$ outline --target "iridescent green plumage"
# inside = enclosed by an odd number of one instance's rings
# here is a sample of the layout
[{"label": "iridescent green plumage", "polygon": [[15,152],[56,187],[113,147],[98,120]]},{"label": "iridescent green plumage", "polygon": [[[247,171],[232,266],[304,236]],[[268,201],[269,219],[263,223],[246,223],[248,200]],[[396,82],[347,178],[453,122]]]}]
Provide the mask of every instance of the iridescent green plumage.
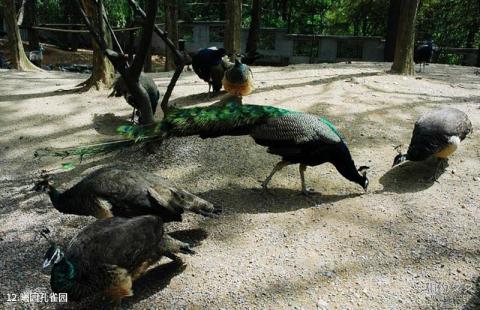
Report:
[{"label": "iridescent green plumage", "polygon": [[[162,120],[150,126],[124,125],[117,128],[117,132],[127,139],[74,148],[41,150],[36,152],[39,157],[48,155],[61,157],[93,155],[108,152],[129,146],[137,142],[143,142],[167,138],[173,136],[181,136],[198,135],[204,138],[228,135],[250,135],[260,125],[264,125],[278,118],[280,127],[288,127],[292,124],[282,123],[284,117],[289,116],[289,123],[297,120],[297,130],[294,134],[301,135],[293,138],[298,141],[301,136],[307,139],[318,136],[325,136],[327,141],[338,141],[342,139],[340,134],[332,124],[325,119],[300,112],[270,106],[256,105],[242,105],[235,102],[229,102],[223,105],[215,105],[204,107],[195,107],[183,109],[172,109],[168,111]],[[306,128],[304,124],[306,119],[310,126]],[[309,132],[301,131],[307,128]],[[312,123],[313,118],[316,122]]]}]

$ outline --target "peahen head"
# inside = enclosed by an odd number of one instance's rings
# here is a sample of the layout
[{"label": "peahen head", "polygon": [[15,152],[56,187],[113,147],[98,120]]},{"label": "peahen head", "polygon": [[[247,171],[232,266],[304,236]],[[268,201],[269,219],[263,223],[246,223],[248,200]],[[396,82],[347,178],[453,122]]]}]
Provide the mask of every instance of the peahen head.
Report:
[{"label": "peahen head", "polygon": [[402,154],[400,149],[401,145],[400,145],[396,147],[395,146],[395,150],[399,153],[395,156],[393,163],[392,168],[397,165],[405,161],[406,161],[407,158],[405,154]]},{"label": "peahen head", "polygon": [[45,228],[40,232],[41,236],[45,238],[50,244],[50,246],[44,256],[43,268],[46,268],[52,264],[56,264],[61,261],[64,255],[63,252],[59,246],[46,235],[50,232],[48,228]]},{"label": "peahen head", "polygon": [[365,191],[367,191],[368,185],[369,185],[369,181],[366,175],[367,175],[367,171],[371,168],[367,166],[360,166],[358,169],[358,171],[361,175],[362,176],[361,180],[359,184],[362,186]]},{"label": "peahen head", "polygon": [[49,266],[53,264],[54,265],[61,261],[63,259],[64,255],[63,251],[61,249],[58,245],[54,244],[52,244],[46,252],[44,257],[43,268],[47,268]]},{"label": "peahen head", "polygon": [[50,178],[49,175],[43,174],[42,173],[40,181],[38,181],[36,182],[33,188],[34,191],[39,192],[45,192],[49,194],[53,191],[54,191],[54,187],[52,186],[53,182]]}]

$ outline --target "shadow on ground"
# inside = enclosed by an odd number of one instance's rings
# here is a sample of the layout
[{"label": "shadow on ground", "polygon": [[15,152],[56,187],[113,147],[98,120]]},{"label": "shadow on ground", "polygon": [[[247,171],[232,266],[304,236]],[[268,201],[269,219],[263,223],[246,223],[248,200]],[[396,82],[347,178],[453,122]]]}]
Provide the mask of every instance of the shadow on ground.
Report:
[{"label": "shadow on ground", "polygon": [[[307,196],[303,195],[300,190],[281,188],[271,188],[266,191],[261,188],[242,188],[238,186],[227,188],[220,188],[197,194],[205,199],[221,206],[226,214],[239,213],[255,214],[258,213],[282,213],[332,203],[346,199],[358,197],[362,193],[354,193],[334,195],[323,195],[318,193]],[[230,203],[227,207],[223,201],[227,201]]]},{"label": "shadow on ground", "polygon": [[[436,169],[436,160],[428,160],[421,162],[406,162],[391,169],[382,176],[379,181],[383,186],[383,192],[408,193],[419,192],[429,188],[436,182],[431,178],[434,176]],[[446,171],[442,171],[443,174]]]}]

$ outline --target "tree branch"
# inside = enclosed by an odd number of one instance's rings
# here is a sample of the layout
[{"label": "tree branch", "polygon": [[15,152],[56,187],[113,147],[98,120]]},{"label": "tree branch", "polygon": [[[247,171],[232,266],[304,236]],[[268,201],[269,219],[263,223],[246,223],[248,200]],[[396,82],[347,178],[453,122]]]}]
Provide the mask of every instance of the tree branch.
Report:
[{"label": "tree branch", "polygon": [[[170,49],[173,53],[175,57],[175,62],[177,67],[174,73],[160,104],[162,110],[165,115],[171,107],[168,105],[170,97],[172,93],[178,79],[182,72],[185,65],[185,60],[184,56],[176,47],[176,46],[167,35],[166,33],[154,24],[153,25],[153,29],[157,35],[161,38]],[[133,0],[128,0],[129,3],[133,10],[145,20],[146,20],[147,16],[138,4]]]},{"label": "tree branch", "polygon": [[[142,34],[137,52],[130,69],[133,76],[139,77],[140,73],[142,70],[148,50],[151,44],[152,37],[157,7],[157,0],[151,0],[147,2],[147,13],[144,21]],[[138,4],[133,0],[129,0],[130,3],[134,3],[137,8]]]}]

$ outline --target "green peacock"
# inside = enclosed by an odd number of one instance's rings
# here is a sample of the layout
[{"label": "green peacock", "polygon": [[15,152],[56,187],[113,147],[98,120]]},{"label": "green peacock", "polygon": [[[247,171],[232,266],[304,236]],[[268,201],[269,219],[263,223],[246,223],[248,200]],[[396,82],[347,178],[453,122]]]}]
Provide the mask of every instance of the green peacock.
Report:
[{"label": "green peacock", "polygon": [[[117,141],[100,145],[94,145],[93,151],[86,147],[79,148],[86,153],[94,153],[128,145],[133,141],[149,141],[157,139],[164,139],[174,136],[185,136],[198,135],[202,138],[212,138],[229,135],[229,136],[248,135],[252,137],[257,144],[267,147],[269,153],[281,156],[282,160],[277,164],[262,185],[266,189],[269,182],[275,173],[287,165],[300,164],[300,174],[303,193],[308,194],[304,174],[307,166],[315,166],[328,162],[333,164],[341,175],[347,179],[360,185],[366,190],[368,186],[368,179],[365,174],[368,167],[364,166],[357,169],[347,146],[338,130],[327,120],[318,116],[270,106],[256,105],[243,105],[233,102],[228,102],[222,106],[215,105],[204,107],[195,107],[183,109],[172,108],[165,116],[163,120],[147,127],[132,125],[119,126],[118,131],[128,139],[123,142]],[[58,153],[69,155],[65,153],[78,154],[78,148]]]}]

